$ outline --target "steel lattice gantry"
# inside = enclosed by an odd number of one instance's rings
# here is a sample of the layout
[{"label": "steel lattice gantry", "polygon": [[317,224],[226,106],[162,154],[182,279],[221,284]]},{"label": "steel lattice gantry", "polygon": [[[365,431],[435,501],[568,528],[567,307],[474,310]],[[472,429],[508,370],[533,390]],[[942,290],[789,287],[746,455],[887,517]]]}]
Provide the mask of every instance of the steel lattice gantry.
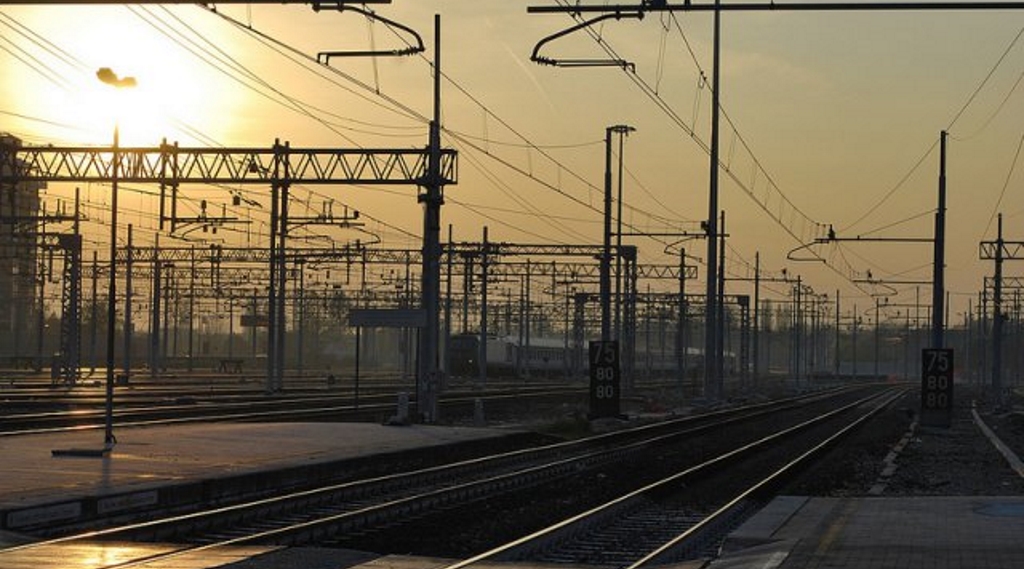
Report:
[{"label": "steel lattice gantry", "polygon": [[263,148],[188,148],[166,142],[156,147],[26,146],[0,143],[0,184],[25,181],[54,182],[108,182],[115,178],[122,182],[159,184],[161,219],[175,219],[173,209],[169,217],[164,215],[169,189],[172,207],[180,184],[265,184],[270,186],[272,194],[271,244],[266,252],[271,274],[271,285],[268,298],[271,333],[276,336],[268,347],[268,390],[278,390],[283,372],[284,296],[286,253],[288,188],[293,184],[322,185],[418,185],[426,192],[457,182],[457,152],[434,145],[430,149],[366,149],[298,148],[276,141],[272,146]]},{"label": "steel lattice gantry", "polygon": [[74,386],[79,378],[81,343],[81,271],[82,235],[75,233],[40,233],[39,246],[45,249],[59,250],[63,255],[63,265],[61,281],[61,309],[59,358],[51,364],[56,365],[55,374],[51,378],[54,383],[59,381],[68,386]]},{"label": "steel lattice gantry", "polygon": [[[172,186],[184,183],[227,184],[345,184],[406,185],[422,183],[427,174],[428,153],[420,149],[359,149],[295,148],[279,144],[265,148],[188,148],[166,143],[156,147],[118,147],[117,171],[121,182],[150,183]],[[114,148],[108,147],[0,146],[0,182],[31,180],[53,182],[109,182],[114,174]],[[441,149],[441,175],[446,184],[457,184],[457,153],[450,149]]]}]

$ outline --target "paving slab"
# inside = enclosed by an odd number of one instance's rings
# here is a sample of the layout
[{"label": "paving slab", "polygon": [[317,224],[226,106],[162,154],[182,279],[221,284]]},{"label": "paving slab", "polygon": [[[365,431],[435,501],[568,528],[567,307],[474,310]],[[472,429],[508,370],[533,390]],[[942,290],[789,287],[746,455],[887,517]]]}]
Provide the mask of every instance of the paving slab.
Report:
[{"label": "paving slab", "polygon": [[[710,564],[713,569],[808,569],[812,568],[851,569],[1015,568],[1024,566],[1024,497],[884,497],[810,498],[794,509],[798,502],[791,497],[780,497],[742,527],[732,551]],[[741,548],[742,543],[752,544],[750,549]]]},{"label": "paving slab", "polygon": [[[503,429],[418,425],[390,426],[368,423],[213,423],[119,429],[116,433],[118,441],[110,454],[95,457],[55,456],[52,451],[102,449],[102,432],[92,431],[0,437],[0,529],[17,531],[56,521],[73,521],[87,515],[107,515],[180,503],[190,499],[219,499],[243,484],[280,484],[268,475],[273,472],[291,472],[294,479],[313,469],[329,470],[342,461],[394,452],[435,447],[481,439],[508,436],[514,431]],[[211,494],[217,480],[231,481],[218,493]]]}]

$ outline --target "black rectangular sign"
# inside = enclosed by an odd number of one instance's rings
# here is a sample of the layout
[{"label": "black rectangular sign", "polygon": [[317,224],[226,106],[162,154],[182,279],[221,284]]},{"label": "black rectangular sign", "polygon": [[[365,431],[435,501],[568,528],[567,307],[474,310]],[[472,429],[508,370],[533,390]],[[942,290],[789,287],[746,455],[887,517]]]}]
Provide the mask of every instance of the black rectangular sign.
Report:
[{"label": "black rectangular sign", "polygon": [[954,365],[954,354],[952,348],[934,349],[922,349],[921,423],[926,426],[950,426],[952,417],[953,403]]},{"label": "black rectangular sign", "polygon": [[590,418],[611,417],[620,416],[620,388],[621,378],[618,341],[591,341],[589,345],[590,397]]}]

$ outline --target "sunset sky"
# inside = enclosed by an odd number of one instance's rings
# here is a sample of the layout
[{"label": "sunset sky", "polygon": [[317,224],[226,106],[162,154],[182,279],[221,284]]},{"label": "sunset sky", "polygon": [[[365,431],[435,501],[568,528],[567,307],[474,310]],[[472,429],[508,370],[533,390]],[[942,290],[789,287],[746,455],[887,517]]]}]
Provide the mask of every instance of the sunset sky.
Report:
[{"label": "sunset sky", "polygon": [[[372,9],[419,32],[428,48],[423,57],[333,58],[328,68],[314,61],[320,50],[404,48],[409,35],[353,13],[315,12],[308,6],[217,5],[217,13],[195,6],[0,7],[0,129],[33,144],[109,144],[116,121],[125,145],[155,145],[164,137],[187,146],[271,146],[277,137],[299,147],[423,148],[431,102],[434,14],[441,14],[444,144],[460,152],[460,182],[446,190],[443,224],[453,224],[456,240],[479,240],[485,224],[494,240],[534,243],[599,243],[605,127],[622,123],[636,128],[625,143],[624,219],[634,232],[694,232],[707,213],[711,92],[700,74],[711,74],[711,15],[678,13],[606,22],[593,29],[600,42],[583,32],[546,46],[546,57],[607,58],[603,45],[635,65],[635,73],[617,67],[565,68],[536,65],[529,56],[538,40],[575,24],[569,15],[527,15],[528,5],[554,5],[554,0],[397,0]],[[995,239],[995,213],[1004,212],[1006,239],[1024,240],[1024,166],[1015,160],[1024,136],[1024,12],[791,13],[727,13],[723,16],[721,198],[730,237],[727,263],[732,276],[747,277],[757,251],[767,274],[798,274],[818,292],[842,291],[846,311],[856,302],[863,314],[878,287],[853,287],[849,277],[929,281],[932,251],[928,244],[851,244],[818,246],[825,263],[788,260],[786,254],[834,227],[839,237],[931,237],[938,181],[940,131],[949,129],[947,287],[953,294],[953,319],[957,324],[993,266],[978,260],[978,241]],[[329,232],[336,240],[379,237],[386,247],[416,247],[422,219],[415,188],[332,187],[295,190],[297,207],[318,210],[328,197],[370,215],[365,234]],[[134,223],[138,242],[151,242],[156,202],[143,190],[126,192],[121,223]],[[674,263],[672,239],[630,237],[647,263]],[[100,83],[94,73],[102,66],[138,80],[138,88],[121,92]],[[267,231],[260,224],[220,235],[229,244],[258,244]],[[89,216],[102,221],[107,187],[82,188],[94,209]],[[191,188],[191,199],[229,204],[228,192],[218,188]],[[915,302],[915,285],[895,285],[892,303]],[[703,259],[705,243],[690,240],[686,252]],[[252,200],[263,201],[266,188],[244,188]],[[729,292],[748,293],[751,285],[737,281]],[[53,186],[53,201],[71,189]],[[265,220],[265,210],[241,212]],[[1005,273],[1021,274],[1011,262]]]}]

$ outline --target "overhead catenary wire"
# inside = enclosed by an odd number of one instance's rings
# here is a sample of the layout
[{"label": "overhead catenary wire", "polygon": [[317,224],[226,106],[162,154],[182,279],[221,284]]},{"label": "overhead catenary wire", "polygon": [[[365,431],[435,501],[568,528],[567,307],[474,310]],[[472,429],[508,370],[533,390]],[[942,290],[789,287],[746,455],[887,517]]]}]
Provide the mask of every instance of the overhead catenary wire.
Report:
[{"label": "overhead catenary wire", "polygon": [[[522,144],[527,147],[542,149],[551,148],[552,146],[539,145],[530,143],[526,144]],[[414,233],[402,229],[399,230],[413,237]],[[567,167],[563,170],[567,172],[571,175],[575,175],[574,171],[571,173]],[[202,51],[197,48],[198,52],[194,52],[194,55],[199,56]],[[216,63],[219,68],[221,63],[219,61]],[[195,203],[189,207],[193,208],[196,207]],[[587,178],[580,176],[581,181]],[[533,176],[529,176],[533,179],[539,179]],[[530,175],[527,171],[524,175]],[[201,134],[197,129],[196,133]],[[551,187],[557,187],[556,185]],[[165,25],[167,24],[165,20]]]},{"label": "overhead catenary wire", "polygon": [[[500,117],[451,77],[441,73],[445,80],[503,126],[526,142],[525,146],[538,151],[541,155],[559,166],[573,177],[596,190],[596,186],[587,181],[584,177],[562,164],[545,151],[546,147],[532,143],[505,120]],[[592,211],[597,211],[592,205],[537,177],[525,169],[491,153],[467,137],[462,137],[460,133],[445,129],[446,134],[468,146],[485,154],[490,158],[551,190]],[[416,111],[368,85],[352,78],[334,68],[326,67],[328,69],[363,89],[385,98],[390,104],[394,104],[406,110],[410,115],[419,117],[423,121],[427,119]],[[282,49],[288,50],[295,58],[308,59],[308,57],[281,41],[270,37],[263,33],[241,25],[238,21],[222,13],[216,14],[247,32],[256,33],[263,39]],[[538,211],[538,215],[543,216],[544,212]]]},{"label": "overhead catenary wire", "polygon": [[[1024,27],[1022,27],[1013,38],[984,76],[971,92],[964,103],[954,114],[946,126],[946,131],[951,131],[976,100],[979,95],[984,89],[1024,35]],[[898,191],[905,186],[907,182],[933,152],[939,144],[939,140],[936,138],[921,157],[899,181],[876,202],[853,222],[845,226],[844,230],[857,226],[884,205]],[[1014,86],[997,108],[995,112],[985,121],[983,127],[968,137],[961,140],[975,136],[986,127],[1004,106],[1010,95],[1021,81],[1023,74],[1018,79]],[[988,225],[992,224],[990,219]],[[989,230],[987,225],[985,231]]]},{"label": "overhead catenary wire", "polygon": [[[791,206],[789,212],[791,217],[798,214],[804,222],[804,231],[795,230],[783,220],[784,215],[774,213],[767,202],[759,199],[755,194],[755,188],[750,187],[740,178],[736,171],[720,160],[718,165],[731,180],[757,205],[788,234],[799,244],[803,245],[811,241],[811,234],[798,235],[798,231],[806,233],[807,228],[815,228],[817,238],[827,225],[812,220],[801,211],[783,194],[742,138],[741,140],[756,165],[755,173],[761,172],[769,182],[770,186],[780,197],[781,202]],[[696,131],[693,125],[687,123],[651,85],[634,71],[624,66],[621,71],[662,111],[704,152],[710,155],[711,148]],[[827,268],[863,292],[860,286],[854,281],[852,267],[836,267],[821,256],[815,255],[818,259],[822,260]],[[623,60],[611,44],[588,26],[585,30],[594,40],[612,59]],[[739,138],[738,129],[726,112],[722,111],[728,122]],[[704,77],[703,69],[694,56],[695,63],[702,77]],[[565,0],[558,0],[561,5],[569,5]],[[582,18],[579,14],[572,15],[578,21]]]}]

